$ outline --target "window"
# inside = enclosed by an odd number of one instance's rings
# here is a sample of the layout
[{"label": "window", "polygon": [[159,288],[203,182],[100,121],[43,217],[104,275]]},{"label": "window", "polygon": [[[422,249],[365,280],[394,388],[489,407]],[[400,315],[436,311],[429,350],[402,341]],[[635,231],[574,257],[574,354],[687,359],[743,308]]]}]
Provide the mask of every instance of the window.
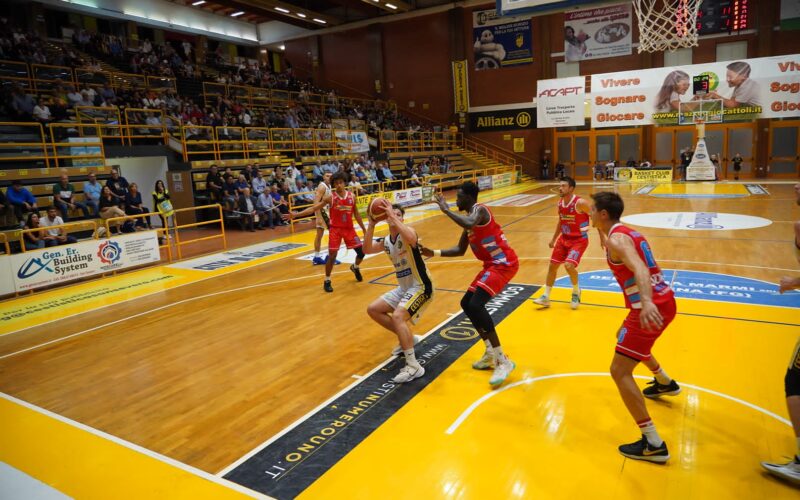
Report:
[{"label": "window", "polygon": [[739,42],[718,43],[716,46],[716,61],[730,61],[742,59],[747,59],[747,41],[737,41]]},{"label": "window", "polygon": [[692,48],[680,48],[674,51],[664,51],[664,67],[670,67],[691,65],[693,54]]},{"label": "window", "polygon": [[557,62],[556,72],[557,78],[571,77],[576,76],[580,76],[580,62],[565,62]]}]

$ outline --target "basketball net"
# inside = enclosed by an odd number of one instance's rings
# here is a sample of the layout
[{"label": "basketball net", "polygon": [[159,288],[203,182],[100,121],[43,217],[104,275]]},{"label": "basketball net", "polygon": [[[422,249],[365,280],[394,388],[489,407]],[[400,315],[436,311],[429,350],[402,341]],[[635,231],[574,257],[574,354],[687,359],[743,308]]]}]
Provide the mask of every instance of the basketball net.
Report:
[{"label": "basketball net", "polygon": [[701,0],[632,0],[639,27],[639,43],[638,52],[660,52],[668,50],[673,51],[679,48],[698,46],[697,16]]}]

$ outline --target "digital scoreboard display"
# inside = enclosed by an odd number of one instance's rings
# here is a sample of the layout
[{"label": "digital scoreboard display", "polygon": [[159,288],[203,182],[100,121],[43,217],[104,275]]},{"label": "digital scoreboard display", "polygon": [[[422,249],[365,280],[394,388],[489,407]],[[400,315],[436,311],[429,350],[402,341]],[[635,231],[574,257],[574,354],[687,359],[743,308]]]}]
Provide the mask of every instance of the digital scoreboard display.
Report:
[{"label": "digital scoreboard display", "polygon": [[699,75],[693,76],[693,95],[703,95],[707,94],[709,90],[710,78],[709,74],[703,74]]},{"label": "digital scoreboard display", "polygon": [[748,23],[749,5],[752,0],[703,0],[698,11],[697,28],[699,35],[706,35],[743,30],[749,27]]}]

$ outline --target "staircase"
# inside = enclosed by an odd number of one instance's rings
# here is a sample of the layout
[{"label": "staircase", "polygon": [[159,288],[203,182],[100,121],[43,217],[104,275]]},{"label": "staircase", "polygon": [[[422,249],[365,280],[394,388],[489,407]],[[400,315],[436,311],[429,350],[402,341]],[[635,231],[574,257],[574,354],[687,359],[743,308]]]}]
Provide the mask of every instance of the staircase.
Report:
[{"label": "staircase", "polygon": [[466,150],[462,150],[461,154],[464,161],[469,170],[478,169],[486,169],[507,166],[508,164],[499,161],[495,159],[492,159],[480,153]]}]

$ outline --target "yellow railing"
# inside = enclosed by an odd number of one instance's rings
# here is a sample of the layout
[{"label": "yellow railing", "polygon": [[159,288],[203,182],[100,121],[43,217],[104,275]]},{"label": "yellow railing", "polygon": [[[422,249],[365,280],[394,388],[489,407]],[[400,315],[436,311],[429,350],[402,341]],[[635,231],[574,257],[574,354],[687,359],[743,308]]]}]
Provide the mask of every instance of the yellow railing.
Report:
[{"label": "yellow railing", "polygon": [[2,154],[2,161],[21,161],[44,160],[46,167],[50,168],[50,155],[48,149],[44,128],[40,123],[18,122],[0,122],[0,132],[8,139],[8,132],[3,130],[6,127],[20,127],[24,128],[27,134],[35,134],[37,137],[33,140],[26,142],[3,141],[0,145],[0,154]]},{"label": "yellow railing", "polygon": [[380,149],[387,152],[407,152],[437,150],[448,150],[460,146],[462,141],[462,135],[459,133],[443,132],[425,132],[391,131],[385,130],[380,132]]},{"label": "yellow railing", "polygon": [[105,139],[119,139],[122,144],[124,144],[125,138],[119,107],[99,107],[91,106],[87,107],[79,106],[75,107],[76,115],[79,124],[84,125],[95,124],[94,132],[90,132],[88,128],[83,129],[83,132]]},{"label": "yellow railing", "polygon": [[[133,139],[158,139],[166,143],[167,130],[165,124],[165,117],[162,110],[158,109],[134,108],[125,108],[125,116],[124,137],[126,138],[129,145],[133,146]],[[147,119],[155,118],[158,123],[147,123]]]},{"label": "yellow railing", "polygon": [[[227,242],[223,218],[223,210],[220,204],[208,205],[177,209],[175,210],[173,215],[174,221],[175,243],[179,260],[182,259],[182,246],[190,244],[215,239],[222,239],[223,250],[227,250]],[[213,235],[200,237],[187,240],[182,240],[180,236],[180,230],[198,227],[212,224],[218,224],[222,233]],[[193,211],[195,212],[207,209],[218,209],[218,218],[204,221],[184,224],[179,223],[179,214]]]},{"label": "yellow railing", "polygon": [[464,150],[474,152],[483,156],[491,160],[497,161],[506,165],[510,165],[520,169],[522,166],[519,160],[508,154],[498,150],[497,148],[484,144],[468,138],[464,138],[463,145]]},{"label": "yellow railing", "polygon": [[24,235],[37,232],[41,233],[45,233],[50,230],[55,229],[64,229],[65,235],[70,234],[68,228],[87,227],[91,227],[93,232],[92,239],[98,239],[97,226],[95,220],[86,220],[82,221],[70,222],[63,224],[44,227],[32,228],[23,229],[19,231],[19,237],[21,252],[24,253],[33,249],[26,248],[26,245]]},{"label": "yellow railing", "polygon": [[92,87],[101,87],[106,84],[116,89],[136,88],[155,90],[176,89],[176,79],[162,76],[116,72],[96,71],[91,69],[37,64],[27,64],[23,62],[0,60],[0,80],[15,83],[40,94],[51,94],[56,83],[61,83],[68,86],[85,85]]},{"label": "yellow railing", "polygon": [[2,243],[2,246],[0,246],[3,250],[5,255],[10,255],[10,247],[7,234],[5,233],[0,233],[0,243]]},{"label": "yellow railing", "polygon": [[[91,124],[69,123],[51,123],[48,127],[50,134],[51,157],[56,168],[65,166],[63,160],[69,160],[72,166],[78,166],[82,167],[91,166],[105,165],[105,159],[104,146],[101,138],[94,134],[97,125]],[[77,132],[77,136],[71,135],[73,131]],[[73,141],[69,139],[80,139]]]}]

